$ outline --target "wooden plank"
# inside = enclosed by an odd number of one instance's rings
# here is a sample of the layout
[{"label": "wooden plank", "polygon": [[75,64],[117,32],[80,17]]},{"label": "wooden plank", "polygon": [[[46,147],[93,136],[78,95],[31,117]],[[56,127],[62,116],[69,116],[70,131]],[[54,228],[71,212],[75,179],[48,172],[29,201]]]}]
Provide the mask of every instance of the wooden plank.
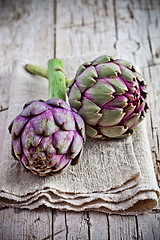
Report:
[{"label": "wooden plank", "polygon": [[39,208],[41,209],[29,211],[28,210],[12,209],[6,209],[0,210],[0,238],[1,240],[14,239],[18,240],[29,239],[46,239],[51,240],[52,238],[52,212],[51,210],[44,207]]},{"label": "wooden plank", "polygon": [[144,214],[146,215],[141,215],[137,216],[138,235],[138,239],[149,240],[159,240],[160,238],[160,214]]},{"label": "wooden plank", "polygon": [[[147,66],[152,64],[152,65],[156,62],[158,63],[159,55],[159,50],[160,46],[159,41],[160,33],[156,31],[159,29],[160,15],[159,16],[160,2],[155,0],[154,3],[151,1],[122,1],[117,1],[115,5],[116,16],[117,20],[117,39],[116,46],[120,56],[129,60],[138,65],[138,67],[145,67],[144,74],[149,86],[149,102],[151,110],[147,117],[149,121],[148,124],[149,130],[151,130],[149,135],[151,146],[153,159],[157,178],[160,183],[160,178],[159,173],[160,165],[159,158],[160,160],[159,149],[159,129],[158,127],[160,123],[159,120],[159,104],[157,104],[159,101],[159,85],[160,81],[156,81],[153,85],[153,83],[159,74],[159,65],[155,66],[152,66],[147,69]],[[157,61],[155,61],[156,57]]]},{"label": "wooden plank", "polygon": [[79,212],[81,213],[75,212],[66,212],[66,218],[65,223],[67,231],[66,234],[66,240],[75,239],[81,239],[85,240],[89,239],[88,230],[88,223],[89,225],[87,214],[86,212]]},{"label": "wooden plank", "polygon": [[89,218],[88,218],[90,223],[89,226],[90,238],[91,240],[95,240],[99,239],[104,240],[109,239],[109,223],[108,216],[106,214],[99,212],[90,212],[89,214]]},{"label": "wooden plank", "polygon": [[[47,2],[42,0],[38,1],[31,1],[19,0],[11,1],[8,0],[0,2],[0,48],[1,52],[0,67],[0,109],[3,110],[8,108],[9,80],[7,76],[11,73],[13,59],[26,58],[29,60],[41,65],[46,64],[46,61],[53,56],[54,43],[53,42],[53,0],[48,0]],[[2,209],[0,212],[0,239],[14,239],[18,240],[27,239],[52,239],[52,209],[40,208],[40,209],[31,211],[14,209]],[[0,141],[2,144],[3,139],[7,114],[7,111],[0,111]]]},{"label": "wooden plank", "polygon": [[148,37],[148,33],[149,11],[149,1],[122,1],[116,1],[115,9],[116,13],[116,18],[118,33],[118,37],[116,45],[120,57],[130,61],[134,63],[140,67],[149,65],[148,64],[148,62],[152,62],[152,55],[150,47],[150,43]]},{"label": "wooden plank", "polygon": [[66,239],[67,232],[68,230],[67,231],[66,221],[66,217],[65,212],[64,212],[57,210],[53,210],[53,236],[54,240],[61,240]]},{"label": "wooden plank", "polygon": [[[97,1],[96,4],[91,1],[70,1],[58,0],[57,3],[57,17],[56,52],[58,57],[87,55],[92,52],[103,51],[108,54],[117,54],[117,49],[122,57],[134,61],[142,67],[151,62],[159,45],[153,42],[158,40],[159,35],[155,36],[154,23],[157,30],[156,23],[158,16],[150,23],[149,28],[151,39],[149,43],[146,32],[149,12],[154,17],[155,11],[155,1],[149,1],[148,7],[145,6],[146,1],[114,1],[110,0],[106,1]],[[112,239],[137,239],[136,217],[132,216],[120,216],[114,215],[106,218],[106,214],[100,213],[66,213],[59,211],[53,211],[53,217],[50,210],[43,211],[40,209],[32,211],[12,209],[5,209],[0,211],[0,232],[1,234],[0,239],[52,239],[52,219],[53,219],[54,233],[53,239],[103,239],[104,235]],[[53,56],[54,42],[54,27],[53,0],[43,1],[30,1],[21,0],[11,1],[7,0],[1,2],[0,11],[0,45],[1,53],[0,68],[1,66],[0,77],[11,71],[11,64],[13,59],[21,57],[26,57],[42,65],[46,63],[47,59]],[[157,231],[158,215],[149,218],[148,222],[146,222],[148,215],[143,218],[138,216],[138,227],[139,237],[147,237],[147,230],[149,225],[151,239],[158,234]],[[8,98],[6,88],[1,83],[0,92],[3,87],[2,107],[8,108]],[[0,112],[0,122],[5,122],[7,111]],[[156,78],[157,74],[154,67],[152,75]],[[4,124],[1,124],[0,129],[3,133],[3,128]],[[137,38],[141,45],[138,49]],[[129,36],[127,32],[130,32],[131,38],[128,42]],[[0,143],[3,139],[3,134],[1,134]],[[149,44],[151,41],[152,53]],[[154,122],[154,126],[157,126],[157,122]],[[153,127],[154,137],[155,128]],[[153,233],[151,236],[151,228]],[[134,13],[134,18],[131,17]],[[115,50],[114,46],[118,47]],[[155,87],[153,92],[157,89]]]},{"label": "wooden plank", "polygon": [[[146,66],[151,62],[152,56],[150,48],[150,43],[147,36],[148,28],[147,23],[149,18],[148,13],[150,5],[147,9],[144,1],[141,2],[141,7],[139,1],[133,1],[128,3],[128,1],[114,1],[106,4],[106,8],[102,10],[102,6],[99,13],[93,16],[94,11],[94,6],[89,1],[85,2],[85,10],[83,3],[79,1],[73,3],[72,1],[57,1],[57,23],[56,42],[58,43],[56,49],[56,57],[64,57],[64,53],[66,52],[68,56],[77,56],[86,55],[92,52],[98,51],[111,52],[115,52],[114,45],[116,47],[120,56],[134,62],[141,67]],[[136,220],[134,216],[115,216],[117,215],[108,217],[110,229],[109,231],[110,239],[136,239],[137,237]],[[99,218],[99,213],[95,213],[95,216],[92,217],[92,213],[89,213],[89,217],[91,225],[89,225],[90,235],[91,239],[97,236],[105,236],[107,224],[104,225],[99,222],[95,220]],[[104,32],[105,27],[102,27],[106,24],[107,31],[110,30],[108,35]],[[102,213],[101,218],[104,223],[106,215]],[[134,3],[134,8],[135,18],[131,11]],[[109,14],[107,19],[106,13],[106,9],[108,9]],[[102,3],[102,1],[98,1],[99,7]],[[78,221],[74,228],[78,228]],[[110,25],[109,17],[112,22]],[[72,220],[70,217],[71,224],[72,224]],[[103,235],[98,234],[103,232]]]},{"label": "wooden plank", "polygon": [[1,72],[0,74],[0,111],[7,110],[8,108],[9,93],[10,87],[9,88],[10,84],[10,77],[6,75],[1,75]]},{"label": "wooden plank", "polygon": [[3,144],[2,145],[4,136],[6,125],[6,123],[8,110],[5,111],[0,111],[0,144],[1,142],[0,147],[0,154],[2,152],[2,148]]},{"label": "wooden plank", "polygon": [[53,51],[54,47],[53,38],[53,0],[48,0],[47,2],[42,0],[36,1],[28,0],[30,1],[21,0],[9,1],[11,0],[0,1],[0,49],[1,53],[0,66],[1,71],[0,74],[2,75],[5,73],[11,72],[13,60],[21,58],[25,58],[34,62],[37,62],[37,64],[46,64],[46,62],[49,58],[53,57]]},{"label": "wooden plank", "polygon": [[160,81],[158,81],[156,80],[160,73],[160,65],[154,65],[143,69],[144,76],[147,82],[148,86],[148,100],[150,108],[147,118],[149,119],[148,123],[148,127],[149,131],[148,131],[153,160],[154,161],[154,165],[156,172],[157,179],[160,185],[160,149],[159,145],[160,133],[159,127],[160,123],[160,117],[159,119],[160,113],[160,105],[159,107],[160,96],[159,92],[160,86]]},{"label": "wooden plank", "polygon": [[[114,8],[112,0],[106,2],[101,0],[96,2],[96,5],[92,0],[88,1],[70,1],[58,0],[56,8],[57,15],[56,22],[56,57],[60,58],[64,58],[64,53],[66,53],[68,57],[74,56],[75,57],[79,57],[82,55],[87,55],[100,51],[104,51],[104,54],[114,55],[116,56],[114,45],[114,43],[116,40],[114,16]],[[66,239],[99,239],[100,236],[99,233],[102,233],[101,240],[107,233],[107,227],[106,223],[107,219],[105,214],[101,213],[89,213],[89,215],[86,213],[80,213],[66,212]],[[102,223],[105,223],[104,229],[100,222],[96,223],[98,219],[103,220]]]},{"label": "wooden plank", "polygon": [[148,28],[149,30],[150,41],[152,54],[154,64],[155,63],[160,63],[160,13],[160,1],[152,1],[152,6],[149,10],[150,19]]},{"label": "wooden plank", "polygon": [[133,240],[137,239],[137,234],[136,221],[135,216],[126,216],[114,215],[110,215],[108,216],[109,222],[109,228],[110,240],[119,240],[123,239],[124,240],[133,239]]},{"label": "wooden plank", "polygon": [[152,53],[153,57],[153,63],[160,64],[160,35],[159,37],[153,38],[151,40]]},{"label": "wooden plank", "polygon": [[58,0],[57,3],[56,40],[56,56],[63,59],[67,54],[67,57],[74,56],[79,57],[82,55],[88,55],[91,53],[102,51],[106,54],[112,55],[116,55],[116,51],[114,47],[114,44],[116,40],[115,26],[114,15],[114,11],[113,0],[103,1],[102,0],[94,2],[92,0],[88,1],[82,1]]}]

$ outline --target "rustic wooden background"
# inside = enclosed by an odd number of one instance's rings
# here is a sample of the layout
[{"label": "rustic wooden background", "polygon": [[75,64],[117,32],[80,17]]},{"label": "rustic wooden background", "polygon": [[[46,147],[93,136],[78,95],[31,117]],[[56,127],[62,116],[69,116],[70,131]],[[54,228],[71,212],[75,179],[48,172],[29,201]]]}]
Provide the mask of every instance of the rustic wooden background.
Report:
[{"label": "rustic wooden background", "polygon": [[[84,55],[96,52],[102,51],[106,54],[117,56],[130,61],[139,66],[149,86],[149,97],[150,111],[147,116],[148,121],[148,132],[155,170],[158,182],[160,183],[160,156],[159,152],[160,122],[160,13],[160,0],[26,0],[0,0],[0,144],[0,153],[3,140],[5,126],[8,106],[10,80],[9,76],[11,72],[13,59],[26,58],[36,62],[43,66],[49,58],[56,57],[61,58]],[[75,213],[73,212],[63,212],[42,207],[33,211],[6,208],[0,211],[0,240],[61,239],[87,239],[91,240],[104,239],[116,240],[121,239],[131,239],[156,240],[160,239],[160,208],[157,208],[147,214],[134,216],[109,215],[104,213],[88,212]]]}]

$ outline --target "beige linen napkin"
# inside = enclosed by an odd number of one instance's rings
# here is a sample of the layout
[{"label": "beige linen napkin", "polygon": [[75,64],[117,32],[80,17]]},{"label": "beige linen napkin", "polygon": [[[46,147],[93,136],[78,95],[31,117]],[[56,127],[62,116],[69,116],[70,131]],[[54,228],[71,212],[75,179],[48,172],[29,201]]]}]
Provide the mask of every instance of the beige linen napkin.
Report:
[{"label": "beige linen napkin", "polygon": [[[10,153],[11,138],[8,132],[7,127],[14,117],[22,111],[22,105],[28,101],[42,99],[47,100],[48,84],[47,80],[40,77],[34,76],[26,72],[24,68],[26,61],[15,61],[13,68],[13,72],[11,78],[11,84],[9,106],[8,117],[6,127],[6,132],[4,139],[2,155],[0,163],[0,206],[7,206],[32,209],[44,205],[54,208],[64,210],[72,210],[76,211],[89,210],[94,210],[106,212],[126,212],[131,213],[147,211],[153,208],[157,203],[159,192],[154,172],[150,149],[146,129],[145,120],[137,127],[133,136],[125,139],[104,140],[98,140],[87,138],[82,158],[80,162],[77,166],[70,166],[61,174],[50,177],[39,177],[24,171],[18,162],[14,160]],[[75,59],[73,67],[73,62],[65,61],[65,68],[68,76],[72,77],[80,63],[86,60]]]}]

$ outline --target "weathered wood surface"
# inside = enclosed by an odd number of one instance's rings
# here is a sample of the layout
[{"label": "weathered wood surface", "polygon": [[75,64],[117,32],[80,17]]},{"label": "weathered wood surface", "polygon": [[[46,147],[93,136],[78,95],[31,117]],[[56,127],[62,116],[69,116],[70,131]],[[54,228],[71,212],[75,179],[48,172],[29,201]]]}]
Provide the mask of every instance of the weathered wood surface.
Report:
[{"label": "weathered wood surface", "polygon": [[[156,0],[88,0],[45,0],[47,1],[39,0],[16,0],[14,1],[6,0],[0,2],[0,50],[1,54],[0,63],[0,142],[2,143],[3,139],[8,107],[8,91],[10,83],[9,75],[11,71],[13,60],[19,58],[26,58],[38,63],[43,66],[49,58],[56,56],[61,58],[84,55],[99,51],[126,59],[138,65],[141,69],[149,86],[149,97],[150,111],[147,117],[148,121],[148,132],[157,179],[160,184],[160,159],[159,146],[160,132],[159,128],[160,122],[160,77],[160,1]],[[94,240],[99,239],[131,239],[156,240],[160,239],[160,221],[159,208],[155,209],[150,213],[138,216],[131,216],[109,215],[103,213],[89,212],[78,213],[57,211],[45,208],[41,208],[33,211],[22,210],[6,208],[0,211],[0,239],[17,239],[90,239]],[[0,143],[0,153],[2,145]]]}]

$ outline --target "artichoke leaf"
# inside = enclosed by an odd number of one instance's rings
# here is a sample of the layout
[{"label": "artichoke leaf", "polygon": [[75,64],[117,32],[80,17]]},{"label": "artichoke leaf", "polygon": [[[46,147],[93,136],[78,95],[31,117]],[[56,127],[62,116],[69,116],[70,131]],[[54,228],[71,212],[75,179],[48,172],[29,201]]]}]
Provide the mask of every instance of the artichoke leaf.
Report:
[{"label": "artichoke leaf", "polygon": [[32,103],[31,104],[24,108],[21,114],[21,116],[28,117],[30,117],[31,115],[35,115],[33,116],[40,114],[46,110],[51,108],[45,103],[40,101],[36,101]]},{"label": "artichoke leaf", "polygon": [[136,72],[134,74],[140,83],[141,85],[146,86],[146,84],[144,78],[140,73]]},{"label": "artichoke leaf", "polygon": [[94,78],[97,78],[98,76],[96,71],[94,67],[92,66],[90,66],[78,76],[76,82],[78,87],[82,93],[89,87],[93,85],[96,82]]},{"label": "artichoke leaf", "polygon": [[[56,150],[53,146],[52,142],[53,140],[52,141],[52,136],[46,136],[48,137],[43,137],[39,145],[38,146],[39,151],[44,151],[46,152],[48,156],[52,156],[52,155],[56,154]],[[30,149],[29,150],[31,153]]]},{"label": "artichoke leaf", "polygon": [[87,61],[83,63],[82,66],[86,67],[90,66],[92,62],[91,61]]},{"label": "artichoke leaf", "polygon": [[54,107],[58,107],[70,110],[70,106],[65,102],[61,99],[57,98],[53,98],[48,100],[47,99],[46,103],[53,106]]},{"label": "artichoke leaf", "polygon": [[80,103],[81,97],[81,93],[79,89],[75,83],[71,88],[70,90],[69,97],[69,102],[72,107],[78,110],[81,106],[81,101]]},{"label": "artichoke leaf", "polygon": [[[67,168],[67,164],[68,165],[71,163],[72,159],[70,159],[68,155],[63,155],[63,156],[59,162],[57,162],[57,164],[55,166],[55,170],[56,172],[59,171],[63,170],[66,166]],[[52,172],[54,172],[54,169],[52,169]]]},{"label": "artichoke leaf", "polygon": [[55,120],[57,124],[63,127],[63,130],[76,130],[75,127],[75,123],[74,118],[72,112],[65,109],[64,109],[55,108],[51,110],[53,114]]},{"label": "artichoke leaf", "polygon": [[121,71],[118,65],[111,62],[107,62],[109,63],[103,63],[96,66],[95,67],[96,70],[99,78],[114,77],[121,73]]},{"label": "artichoke leaf", "polygon": [[113,58],[109,56],[105,55],[102,55],[104,56],[101,56],[95,59],[92,63],[93,66],[95,66],[95,65],[108,62],[112,59],[113,61]]},{"label": "artichoke leaf", "polygon": [[125,114],[126,113],[124,113],[122,108],[116,108],[110,107],[107,109],[102,109],[101,114],[102,112],[102,116],[98,123],[99,126],[113,126],[119,123],[122,119]]},{"label": "artichoke leaf", "polygon": [[73,79],[68,83],[67,87],[68,88],[66,89],[71,88],[72,84],[73,85],[75,81],[75,79]]},{"label": "artichoke leaf", "polygon": [[128,129],[125,133],[121,135],[116,137],[117,138],[122,138],[120,139],[128,137],[132,135],[134,131],[133,129]]},{"label": "artichoke leaf", "polygon": [[106,78],[107,82],[109,82],[113,87],[115,90],[117,94],[122,94],[126,92],[124,91],[128,91],[128,89],[126,85],[123,80],[119,77],[114,77],[112,78]]},{"label": "artichoke leaf", "polygon": [[129,117],[127,119],[123,121],[122,120],[122,124],[126,127],[131,128],[136,124],[137,124],[138,121],[140,117],[141,113],[140,112],[138,113],[134,113]]},{"label": "artichoke leaf", "polygon": [[24,148],[28,150],[29,149],[31,145],[35,147],[37,147],[39,144],[42,138],[42,135],[37,135],[35,132],[33,127],[29,121],[28,123],[23,131],[21,136],[21,140],[23,148],[24,150]]},{"label": "artichoke leaf", "polygon": [[135,104],[134,106],[133,103],[129,103],[128,106],[127,105],[124,109],[124,111],[126,114],[123,118],[123,120],[127,119],[134,111],[136,108]]},{"label": "artichoke leaf", "polygon": [[110,107],[116,107],[123,108],[127,106],[128,106],[128,99],[123,95],[118,95],[114,97],[113,100],[109,101],[107,104],[103,105],[103,108],[107,108],[107,106]]},{"label": "artichoke leaf", "polygon": [[111,138],[114,137],[114,138],[120,136],[126,132],[128,128],[126,126],[126,128],[122,126],[113,126],[111,127],[98,127],[98,129],[100,132],[101,133],[106,136]]},{"label": "artichoke leaf", "polygon": [[121,75],[119,76],[129,82],[135,81],[136,79],[135,75],[134,74],[131,70],[127,68],[122,65],[120,66],[121,70]]},{"label": "artichoke leaf", "polygon": [[82,101],[82,106],[79,111],[80,116],[82,117],[85,122],[86,123],[92,126],[96,125],[99,120],[102,116],[103,115],[98,112],[102,109],[99,107],[94,103],[88,99],[84,97]]},{"label": "artichoke leaf", "polygon": [[85,142],[85,126],[84,122],[81,117],[77,114],[73,112],[74,118],[76,122],[77,128],[78,126],[78,130],[82,133],[81,134],[84,139]]},{"label": "artichoke leaf", "polygon": [[138,112],[142,112],[144,109],[146,103],[144,102],[146,101],[141,101],[139,100],[137,104],[136,110],[134,111]]},{"label": "artichoke leaf", "polygon": [[99,134],[98,135],[98,131],[90,126],[86,124],[86,132],[87,136],[94,138],[100,138],[103,136]]},{"label": "artichoke leaf", "polygon": [[21,161],[20,161],[23,166],[28,170],[30,170],[30,169],[27,158],[26,158],[24,154],[22,154],[21,159]]},{"label": "artichoke leaf", "polygon": [[12,134],[13,139],[20,134],[21,131],[25,125],[28,121],[28,118],[24,117],[20,115],[18,115],[12,123],[12,125],[10,129],[10,130]]},{"label": "artichoke leaf", "polygon": [[71,153],[72,151],[71,158],[73,159],[78,155],[82,148],[83,143],[83,139],[82,138],[78,133],[79,132],[75,132],[74,135],[74,136],[71,148]]},{"label": "artichoke leaf", "polygon": [[22,151],[21,147],[20,136],[16,137],[14,140],[13,138],[12,145],[14,152],[15,157],[20,160],[20,155]]},{"label": "artichoke leaf", "polygon": [[44,133],[45,136],[48,136],[52,134],[58,130],[59,128],[55,123],[53,116],[51,112],[51,111],[48,110],[44,112],[37,116],[36,116],[30,120],[30,122],[33,127],[35,132],[39,135]]},{"label": "artichoke leaf", "polygon": [[60,161],[63,156],[64,155],[55,154],[49,157],[50,163],[49,167],[48,165],[47,168],[54,167],[55,165],[56,164]]},{"label": "artichoke leaf", "polygon": [[101,106],[106,103],[113,99],[113,95],[112,95],[115,91],[115,90],[110,84],[105,82],[103,79],[98,79],[96,83],[85,91],[84,96],[89,99],[95,103],[99,106]]},{"label": "artichoke leaf", "polygon": [[62,131],[61,130],[57,131],[54,135],[54,137],[53,144],[56,149],[58,149],[58,154],[66,154],[72,142],[74,134],[74,131]]},{"label": "artichoke leaf", "polygon": [[83,65],[82,65],[81,64],[76,73],[75,79],[76,78],[86,69]]},{"label": "artichoke leaf", "polygon": [[136,71],[136,67],[131,63],[128,61],[120,59],[116,59],[118,60],[114,60],[115,63],[119,65],[123,65],[123,66],[128,68],[134,71]]}]

